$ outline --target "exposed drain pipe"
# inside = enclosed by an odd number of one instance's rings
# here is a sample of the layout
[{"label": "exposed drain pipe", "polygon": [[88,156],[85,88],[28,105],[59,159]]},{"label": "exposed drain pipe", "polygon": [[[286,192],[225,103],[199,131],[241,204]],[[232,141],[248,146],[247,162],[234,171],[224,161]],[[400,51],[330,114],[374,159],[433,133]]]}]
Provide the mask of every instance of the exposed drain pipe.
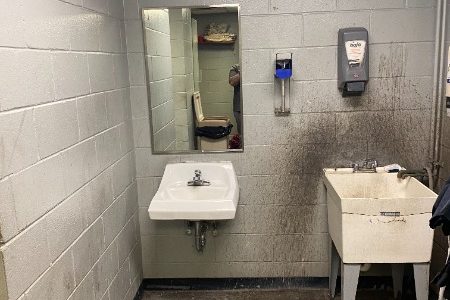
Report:
[{"label": "exposed drain pipe", "polygon": [[202,252],[206,244],[206,238],[205,233],[206,235],[207,224],[201,221],[194,221],[194,225],[195,239],[196,250],[199,252]]},{"label": "exposed drain pipe", "polygon": [[440,161],[440,151],[442,119],[443,88],[444,68],[443,64],[445,52],[446,19],[447,11],[446,0],[439,0],[437,7],[435,45],[435,55],[433,77],[433,98],[435,102],[432,111],[433,123],[432,129],[433,145],[430,145],[432,150],[432,159],[434,163]]},{"label": "exposed drain pipe", "polygon": [[192,235],[192,231],[194,231],[194,237],[196,250],[202,253],[206,245],[206,234],[208,229],[211,229],[212,236],[215,237],[218,235],[218,225],[216,221],[186,221],[186,229],[185,233],[188,235]]}]

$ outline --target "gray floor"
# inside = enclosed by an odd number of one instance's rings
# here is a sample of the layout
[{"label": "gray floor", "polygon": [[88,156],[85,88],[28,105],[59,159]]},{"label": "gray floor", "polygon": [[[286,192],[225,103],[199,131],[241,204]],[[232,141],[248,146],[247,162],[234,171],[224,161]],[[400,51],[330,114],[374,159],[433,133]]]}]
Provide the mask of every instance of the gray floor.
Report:
[{"label": "gray floor", "polygon": [[[208,290],[196,291],[145,291],[142,298],[144,300],[304,300],[315,300],[330,299],[328,295],[328,289],[305,289],[280,289],[272,290],[268,289],[236,290],[216,290],[212,291]],[[392,293],[382,292],[371,290],[366,291],[358,291],[356,300],[377,300],[381,299],[386,300],[394,299]],[[340,300],[339,296],[334,299],[336,300]]]}]

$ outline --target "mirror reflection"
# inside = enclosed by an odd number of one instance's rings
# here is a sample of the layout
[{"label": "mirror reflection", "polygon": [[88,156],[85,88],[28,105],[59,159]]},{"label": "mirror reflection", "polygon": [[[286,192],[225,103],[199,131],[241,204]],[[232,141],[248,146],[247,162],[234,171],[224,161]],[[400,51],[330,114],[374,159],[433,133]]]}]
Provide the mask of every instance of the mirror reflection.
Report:
[{"label": "mirror reflection", "polygon": [[232,151],[242,148],[241,84],[238,5],[226,5],[228,6],[192,8],[143,9],[143,20],[146,56],[146,64],[151,126],[153,153],[209,151]]}]

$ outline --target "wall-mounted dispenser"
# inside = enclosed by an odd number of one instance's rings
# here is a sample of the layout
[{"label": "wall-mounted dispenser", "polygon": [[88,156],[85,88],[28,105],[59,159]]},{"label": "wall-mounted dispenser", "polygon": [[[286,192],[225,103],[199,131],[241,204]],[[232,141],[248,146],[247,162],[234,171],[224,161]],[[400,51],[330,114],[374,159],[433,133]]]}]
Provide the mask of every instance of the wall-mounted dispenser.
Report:
[{"label": "wall-mounted dispenser", "polygon": [[[275,85],[275,95],[276,95],[275,99],[280,99],[275,101],[275,115],[288,115],[290,112],[290,88],[291,84],[290,80],[293,74],[292,69],[292,53],[276,53],[275,70],[275,78],[277,78]],[[279,96],[277,90],[280,91]]]},{"label": "wall-mounted dispenser", "polygon": [[339,30],[338,37],[338,87],[341,92],[343,97],[352,96],[360,96],[365,90],[366,85],[369,79],[369,64],[368,35],[368,31],[364,28],[344,28]]}]

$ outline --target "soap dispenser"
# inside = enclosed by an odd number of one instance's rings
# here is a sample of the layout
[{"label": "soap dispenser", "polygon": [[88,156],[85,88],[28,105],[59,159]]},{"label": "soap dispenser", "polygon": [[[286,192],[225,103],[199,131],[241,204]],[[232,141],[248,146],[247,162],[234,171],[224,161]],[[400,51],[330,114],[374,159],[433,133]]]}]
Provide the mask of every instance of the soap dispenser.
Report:
[{"label": "soap dispenser", "polygon": [[356,28],[344,28],[339,30],[338,35],[338,87],[341,92],[343,97],[354,96],[360,96],[365,90],[369,77],[369,61],[368,38],[368,31],[364,28],[354,27]]},{"label": "soap dispenser", "polygon": [[275,67],[275,71],[274,75],[277,80],[276,81],[275,87],[279,86],[281,92],[281,96],[275,104],[275,114],[279,116],[284,116],[289,115],[290,111],[290,81],[293,74],[292,58],[293,54],[291,53],[277,53],[276,56]]}]

